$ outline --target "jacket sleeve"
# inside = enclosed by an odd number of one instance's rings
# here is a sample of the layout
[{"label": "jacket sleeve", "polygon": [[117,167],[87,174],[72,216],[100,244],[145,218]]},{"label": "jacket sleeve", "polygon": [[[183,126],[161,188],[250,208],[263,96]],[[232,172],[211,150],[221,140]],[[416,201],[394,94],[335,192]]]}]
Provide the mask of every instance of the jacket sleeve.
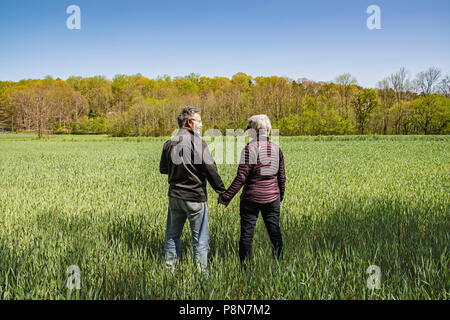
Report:
[{"label": "jacket sleeve", "polygon": [[202,168],[205,174],[208,181],[214,190],[218,193],[222,193],[226,190],[222,180],[220,176],[215,162],[212,156],[206,143],[203,140],[203,145]]},{"label": "jacket sleeve", "polygon": [[163,174],[168,174],[168,143],[166,142],[163,147],[163,149],[160,161],[160,173]]},{"label": "jacket sleeve", "polygon": [[236,176],[229,188],[225,192],[220,195],[221,199],[227,202],[231,201],[232,199],[246,182],[247,179],[254,165],[255,164],[250,164],[249,160],[250,156],[249,146],[247,145],[242,151],[240,164],[239,164]]},{"label": "jacket sleeve", "polygon": [[286,178],[285,171],[284,156],[280,148],[279,151],[279,165],[278,178],[278,182],[280,193],[280,200],[282,201],[284,197],[285,190],[285,186]]}]

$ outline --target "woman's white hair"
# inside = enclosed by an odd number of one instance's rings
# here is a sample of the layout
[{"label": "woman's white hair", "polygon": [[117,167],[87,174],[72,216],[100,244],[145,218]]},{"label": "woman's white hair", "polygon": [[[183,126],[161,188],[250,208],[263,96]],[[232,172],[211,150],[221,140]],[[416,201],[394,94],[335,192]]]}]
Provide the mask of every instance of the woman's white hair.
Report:
[{"label": "woman's white hair", "polygon": [[254,130],[261,135],[269,136],[271,132],[272,128],[270,120],[268,116],[264,114],[260,114],[262,115],[255,115],[249,118],[248,121],[248,125],[247,129],[252,129]]}]

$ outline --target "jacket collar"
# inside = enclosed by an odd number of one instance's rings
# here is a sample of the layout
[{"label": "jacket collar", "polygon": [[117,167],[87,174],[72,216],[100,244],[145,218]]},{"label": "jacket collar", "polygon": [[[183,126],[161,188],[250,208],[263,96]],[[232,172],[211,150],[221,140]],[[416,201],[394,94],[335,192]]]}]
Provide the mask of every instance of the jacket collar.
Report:
[{"label": "jacket collar", "polygon": [[186,135],[190,134],[191,135],[195,138],[201,139],[202,138],[198,135],[192,130],[185,128],[179,128],[177,135]]},{"label": "jacket collar", "polygon": [[189,133],[193,135],[195,135],[195,134],[192,130],[185,128],[179,128],[178,134],[184,134]]}]

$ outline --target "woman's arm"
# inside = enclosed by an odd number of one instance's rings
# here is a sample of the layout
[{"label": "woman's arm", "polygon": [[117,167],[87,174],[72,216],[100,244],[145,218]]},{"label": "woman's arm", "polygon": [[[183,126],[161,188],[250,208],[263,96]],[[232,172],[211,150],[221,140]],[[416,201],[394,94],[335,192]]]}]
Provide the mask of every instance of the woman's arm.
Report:
[{"label": "woman's arm", "polygon": [[240,164],[239,164],[236,176],[229,188],[225,192],[220,195],[220,199],[224,202],[228,202],[232,200],[232,199],[245,183],[254,165],[250,163],[249,158],[250,151],[249,150],[249,144],[242,151]]},{"label": "woman's arm", "polygon": [[282,201],[284,197],[285,190],[285,186],[286,178],[285,173],[284,156],[280,148],[279,151],[279,165],[278,178],[278,182],[280,193],[280,201]]}]

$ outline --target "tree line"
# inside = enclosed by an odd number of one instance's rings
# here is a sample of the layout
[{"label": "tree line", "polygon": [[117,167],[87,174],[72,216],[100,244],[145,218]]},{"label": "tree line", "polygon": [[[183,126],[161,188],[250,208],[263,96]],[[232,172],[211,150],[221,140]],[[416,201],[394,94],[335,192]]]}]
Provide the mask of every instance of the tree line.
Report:
[{"label": "tree line", "polygon": [[72,76],[65,80],[51,78],[22,80],[17,82],[0,81],[0,124],[9,126],[13,132],[36,131],[40,137],[45,133],[61,134],[65,133],[80,134],[109,134],[115,136],[153,136],[170,135],[177,126],[176,117],[182,106],[193,105],[202,108],[203,129],[215,128],[224,132],[230,128],[245,128],[247,120],[251,115],[265,113],[271,118],[273,127],[279,129],[282,135],[333,135],[356,134],[449,134],[450,104],[450,84],[449,75],[445,76],[436,68],[430,68],[411,78],[405,67],[378,82],[375,89],[361,87],[353,76],[347,73],[340,75],[330,82],[315,82],[305,78],[295,80],[284,77],[255,77],[239,72],[231,77],[206,77],[193,73],[184,77],[160,76],[153,80],[140,75],[117,75],[111,80],[101,76],[83,78]]}]

